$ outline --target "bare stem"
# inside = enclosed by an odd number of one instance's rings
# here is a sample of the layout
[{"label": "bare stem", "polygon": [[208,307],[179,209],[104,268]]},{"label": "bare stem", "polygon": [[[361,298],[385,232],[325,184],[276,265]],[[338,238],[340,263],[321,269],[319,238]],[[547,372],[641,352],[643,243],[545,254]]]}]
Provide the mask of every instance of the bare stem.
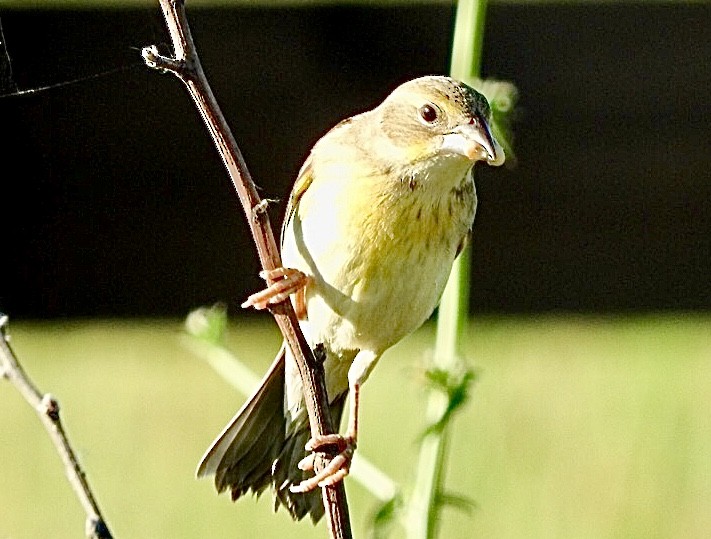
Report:
[{"label": "bare stem", "polygon": [[93,539],[111,539],[112,537],[90,488],[84,472],[70,444],[60,419],[60,407],[58,401],[48,393],[42,394],[33,383],[23,369],[9,344],[9,336],[7,332],[8,317],[0,312],[0,374],[7,379],[18,391],[39,416],[58,452],[64,464],[66,475],[82,506],[87,516],[85,532],[87,537]]},{"label": "bare stem", "polygon": [[[160,0],[175,56],[171,58],[160,55],[155,46],[143,48],[142,54],[147,66],[172,73],[185,84],[206,125],[224,163],[247,218],[262,268],[268,271],[281,266],[281,260],[264,202],[260,198],[239,148],[211,90],[200,63],[188,23],[183,0]],[[270,309],[298,365],[302,379],[312,436],[334,433],[330,416],[322,363],[316,360],[301,332],[291,302],[288,300],[274,306]],[[336,485],[323,488],[323,498],[331,537],[340,538],[352,537],[344,486],[341,482]],[[317,459],[316,466],[320,470],[326,463],[326,459]]]}]

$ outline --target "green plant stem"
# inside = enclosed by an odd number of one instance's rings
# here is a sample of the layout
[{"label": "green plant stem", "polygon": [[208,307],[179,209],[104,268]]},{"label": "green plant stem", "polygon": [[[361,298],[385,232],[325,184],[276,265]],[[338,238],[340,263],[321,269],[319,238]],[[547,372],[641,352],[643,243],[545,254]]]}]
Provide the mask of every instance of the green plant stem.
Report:
[{"label": "green plant stem", "polygon": [[[439,495],[443,490],[444,468],[448,438],[448,427],[426,433],[421,443],[415,484],[408,508],[406,524],[408,539],[429,539],[436,536],[439,510]],[[467,248],[455,262],[439,307],[435,348],[432,367],[455,372],[459,367],[459,357],[460,337],[467,319],[469,295],[470,248]],[[460,0],[456,16],[450,73],[453,77],[468,82],[479,76],[487,0]],[[448,404],[447,396],[442,392],[432,388],[427,403],[427,419],[430,424],[441,418]]]},{"label": "green plant stem", "polygon": [[458,4],[454,32],[450,73],[452,77],[467,82],[474,78],[479,78],[483,46],[485,16],[487,7],[487,0],[461,0]]}]

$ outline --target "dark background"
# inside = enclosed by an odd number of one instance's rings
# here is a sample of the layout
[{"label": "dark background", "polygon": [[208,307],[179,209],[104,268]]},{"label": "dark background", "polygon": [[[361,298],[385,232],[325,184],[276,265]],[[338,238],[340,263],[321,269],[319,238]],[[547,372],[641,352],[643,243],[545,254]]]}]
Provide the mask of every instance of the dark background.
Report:
[{"label": "dark background", "polygon": [[[711,5],[619,6],[490,5],[482,74],[516,82],[520,90],[520,114],[515,127],[518,168],[478,170],[479,209],[474,234],[472,310],[477,312],[614,311],[711,309],[711,151]],[[13,73],[2,93],[51,85],[121,67],[117,72],[29,95],[0,98],[3,131],[2,156],[0,310],[17,317],[182,315],[196,306],[223,299],[235,312],[244,296],[260,287],[256,257],[235,194],[193,106],[178,80],[141,66],[140,47],[168,41],[158,8],[144,11],[0,11]],[[450,5],[377,8],[336,7],[273,9],[188,10],[191,24],[205,70],[264,197],[284,198],[310,146],[337,120],[375,105],[398,83],[420,74],[447,73],[454,12]],[[275,230],[281,220],[281,205],[274,214]]]}]

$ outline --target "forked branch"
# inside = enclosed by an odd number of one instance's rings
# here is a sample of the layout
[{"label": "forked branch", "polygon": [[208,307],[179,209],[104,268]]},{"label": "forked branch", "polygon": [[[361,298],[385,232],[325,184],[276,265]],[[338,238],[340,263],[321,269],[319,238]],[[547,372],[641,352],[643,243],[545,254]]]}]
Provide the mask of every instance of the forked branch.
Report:
[{"label": "forked branch", "polygon": [[[261,200],[236,142],[211,90],[200,63],[188,23],[183,0],[160,0],[161,5],[174,52],[174,57],[167,57],[160,54],[155,46],[145,47],[142,52],[146,64],[150,67],[175,74],[186,86],[207,127],[224,163],[247,218],[262,268],[270,271],[281,266],[280,256],[266,209],[266,202]],[[302,380],[312,436],[334,433],[331,421],[321,362],[316,360],[301,332],[290,301],[286,300],[269,308],[298,364]],[[323,488],[323,498],[331,536],[338,539],[352,537],[344,488],[342,482],[337,485]],[[327,464],[327,459],[317,459],[316,466],[317,471]]]}]

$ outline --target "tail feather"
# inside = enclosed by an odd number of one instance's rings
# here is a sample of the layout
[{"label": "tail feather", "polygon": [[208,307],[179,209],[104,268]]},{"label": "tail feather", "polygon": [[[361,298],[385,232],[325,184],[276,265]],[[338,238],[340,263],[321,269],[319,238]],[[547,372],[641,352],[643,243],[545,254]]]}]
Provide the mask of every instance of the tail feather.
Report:
[{"label": "tail feather", "polygon": [[[320,489],[307,493],[292,493],[288,488],[293,484],[298,484],[311,474],[298,469],[297,464],[307,454],[304,447],[310,436],[308,424],[287,428],[284,405],[285,350],[283,346],[262,381],[260,387],[242,407],[206,452],[197,470],[198,478],[214,474],[216,488],[219,493],[229,489],[232,499],[236,500],[250,490],[256,495],[260,494],[271,484],[275,497],[275,511],[281,504],[288,510],[293,518],[299,520],[308,514],[315,523],[323,516],[324,510]],[[335,398],[330,406],[331,415],[335,425],[339,425],[345,401],[346,392]]]},{"label": "tail feather", "polygon": [[[284,361],[283,347],[264,377],[258,389],[236,414],[206,452],[202,459],[197,471],[197,476],[202,477],[215,474],[218,491],[224,491],[227,485],[223,480],[231,468],[236,468],[245,457],[255,457],[257,453],[266,456],[263,450],[253,451],[258,442],[281,440],[285,437],[285,421],[283,409]],[[266,437],[265,429],[271,429]]]}]

